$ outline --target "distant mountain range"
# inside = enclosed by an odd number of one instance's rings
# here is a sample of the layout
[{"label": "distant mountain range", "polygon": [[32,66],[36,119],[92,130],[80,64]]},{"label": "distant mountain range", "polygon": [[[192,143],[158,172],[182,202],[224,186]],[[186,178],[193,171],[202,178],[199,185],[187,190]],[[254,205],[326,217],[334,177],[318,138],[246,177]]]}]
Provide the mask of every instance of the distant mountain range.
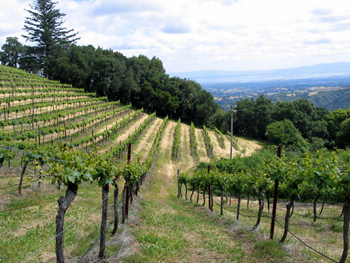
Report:
[{"label": "distant mountain range", "polygon": [[273,80],[296,79],[319,78],[323,78],[337,76],[350,75],[350,62],[340,62],[336,63],[327,63],[288,69],[267,70],[249,71],[221,71],[217,70],[184,72],[173,73],[169,73],[170,76],[176,76],[183,78],[194,80],[201,84],[204,83],[216,83],[229,82],[233,83],[252,82],[256,82]]}]

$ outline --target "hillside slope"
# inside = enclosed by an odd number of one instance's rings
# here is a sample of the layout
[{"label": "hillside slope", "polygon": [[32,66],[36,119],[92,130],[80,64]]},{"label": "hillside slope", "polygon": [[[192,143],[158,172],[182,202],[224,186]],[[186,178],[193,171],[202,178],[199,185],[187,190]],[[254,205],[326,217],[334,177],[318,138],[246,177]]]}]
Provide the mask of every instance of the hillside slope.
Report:
[{"label": "hillside slope", "polygon": [[[52,178],[46,171],[51,162],[62,161],[53,159],[49,163],[39,166],[40,158],[45,157],[47,153],[42,151],[43,147],[64,143],[74,148],[88,152],[97,150],[99,155],[105,156],[119,149],[114,157],[117,163],[126,163],[124,142],[132,142],[132,159],[143,163],[149,155],[157,133],[163,120],[144,113],[140,110],[132,110],[129,105],[122,105],[118,102],[107,102],[105,98],[95,98],[95,94],[91,94],[15,69],[0,66],[0,94],[2,111],[0,117],[1,128],[0,133],[0,152],[1,156],[0,177],[0,229],[7,229],[0,242],[0,250],[4,252],[2,259],[6,262],[20,262],[29,258],[31,262],[55,262],[54,238],[57,201],[60,197],[65,195],[65,187],[52,183]],[[147,203],[152,196],[163,203],[156,203],[156,207],[173,205],[172,200],[175,196],[173,192],[177,169],[184,171],[193,168],[200,160],[210,161],[202,144],[199,148],[200,155],[197,159],[190,155],[189,143],[189,126],[181,123],[181,159],[175,162],[170,157],[174,133],[175,123],[169,120],[161,140],[157,155],[154,159],[152,169],[148,174],[150,182],[142,193],[145,197],[142,202],[142,213],[148,213]],[[67,212],[65,224],[67,228],[65,234],[65,257],[74,262],[83,255],[96,261],[94,250],[90,252],[89,247],[99,237],[101,189],[97,182],[80,184],[76,197]],[[132,228],[132,218],[124,225],[119,224],[120,229],[117,236],[109,238],[109,243],[119,239]],[[116,248],[112,243],[107,250],[107,255],[113,263],[116,257],[125,250]],[[215,160],[227,155],[228,151],[216,150],[214,146]],[[146,221],[136,223],[143,228],[158,228],[157,224],[148,225]],[[135,231],[136,242],[132,243],[135,248],[143,242]],[[23,176],[22,194],[18,194],[18,183]],[[179,222],[182,227],[190,227],[191,221]],[[201,129],[197,129],[198,141],[203,141]],[[108,213],[108,222],[113,222],[112,208]],[[119,178],[118,183],[121,190],[124,185],[124,179]],[[175,258],[166,256],[161,259],[170,262]],[[171,231],[171,227],[163,226],[164,233]],[[25,164],[28,157],[34,157],[33,161]],[[113,195],[111,191],[109,204],[113,204]],[[162,240],[155,242],[157,246],[162,246]],[[136,204],[132,204],[132,209],[136,209]],[[20,247],[22,254],[16,253]],[[152,182],[157,182],[152,188]],[[190,245],[195,249],[195,243]]]}]

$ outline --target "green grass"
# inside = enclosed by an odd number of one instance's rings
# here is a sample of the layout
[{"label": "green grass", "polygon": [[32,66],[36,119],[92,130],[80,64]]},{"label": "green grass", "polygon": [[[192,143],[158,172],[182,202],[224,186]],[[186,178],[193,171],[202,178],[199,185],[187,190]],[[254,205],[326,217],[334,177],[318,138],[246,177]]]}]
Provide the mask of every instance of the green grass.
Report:
[{"label": "green grass", "polygon": [[282,249],[282,245],[279,243],[273,240],[265,240],[267,241],[261,240],[263,241],[258,241],[255,243],[255,247],[257,251],[257,252],[254,256],[258,258],[262,258],[271,261],[279,260],[277,261],[283,261],[283,260],[287,253]]},{"label": "green grass", "polygon": [[[0,262],[20,262],[55,236],[55,221],[57,205],[57,200],[59,196],[64,195],[64,189],[57,191],[54,186],[45,186],[52,189],[44,194],[39,192],[21,197],[17,195],[13,195],[8,209],[13,208],[18,208],[30,204],[38,204],[38,205],[2,213],[0,213],[0,228],[7,230],[1,235],[0,244],[0,250],[2,253]],[[96,183],[92,184],[85,184],[81,185],[81,186],[75,199],[67,211],[65,219],[65,228],[74,223],[73,227],[69,228],[64,234],[64,247],[66,256],[80,257],[86,252],[91,245],[99,236],[100,228],[101,206],[97,204],[101,201],[101,190]],[[36,255],[31,258],[29,262],[38,262],[45,261],[45,259],[55,257],[55,242],[54,240],[42,249]],[[113,201],[112,187],[110,193],[108,224],[113,217],[111,205]],[[86,217],[79,220],[87,212]],[[20,248],[21,253],[17,253]]]},{"label": "green grass", "polygon": [[[200,206],[185,202],[175,197],[176,187],[176,180],[174,176],[164,178],[162,175],[168,171],[162,170],[162,165],[168,161],[170,156],[170,149],[167,149],[158,156],[155,170],[156,174],[149,183],[145,199],[141,202],[142,206],[142,211],[140,217],[143,226],[137,228],[133,231],[140,246],[140,250],[135,258],[140,259],[144,262],[187,262],[191,261],[191,254],[196,253],[199,258],[217,258],[217,262],[237,261],[238,262],[245,256],[245,252],[233,241],[233,237],[230,232],[225,229],[218,228],[215,217],[208,217],[206,209]],[[133,262],[135,255],[124,260],[127,262]],[[194,207],[200,208],[200,212],[193,212]],[[174,129],[170,129],[169,136]]]}]

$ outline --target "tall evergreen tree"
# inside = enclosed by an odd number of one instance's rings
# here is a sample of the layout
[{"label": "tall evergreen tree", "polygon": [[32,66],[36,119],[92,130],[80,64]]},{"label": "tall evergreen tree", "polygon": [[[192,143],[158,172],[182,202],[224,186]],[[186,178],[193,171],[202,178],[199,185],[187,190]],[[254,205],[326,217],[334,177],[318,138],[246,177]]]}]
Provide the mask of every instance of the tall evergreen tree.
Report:
[{"label": "tall evergreen tree", "polygon": [[27,35],[21,35],[28,41],[37,43],[36,49],[36,54],[39,62],[46,76],[50,77],[49,67],[52,62],[60,52],[60,49],[70,44],[74,43],[78,40],[77,33],[73,33],[74,29],[69,30],[61,25],[66,21],[62,18],[67,14],[61,13],[59,9],[55,9],[55,7],[58,2],[54,2],[51,0],[34,0],[34,4],[30,6],[32,10],[26,10],[31,15],[25,18],[24,27],[23,29],[27,32]]}]

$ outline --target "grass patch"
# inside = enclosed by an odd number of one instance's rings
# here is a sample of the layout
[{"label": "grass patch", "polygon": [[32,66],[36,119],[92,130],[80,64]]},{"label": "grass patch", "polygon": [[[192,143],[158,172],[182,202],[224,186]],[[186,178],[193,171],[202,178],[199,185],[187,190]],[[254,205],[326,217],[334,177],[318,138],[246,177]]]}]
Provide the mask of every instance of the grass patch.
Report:
[{"label": "grass patch", "polygon": [[263,241],[257,241],[254,246],[256,250],[256,254],[254,256],[258,258],[262,258],[270,260],[283,260],[284,258],[287,254],[287,252],[282,249],[282,245],[276,241],[272,240],[265,240],[267,241],[261,240]]},{"label": "grass patch", "polygon": [[334,222],[330,222],[330,223],[329,227],[332,232],[337,233],[342,233],[343,231],[343,227],[338,225]]},{"label": "grass patch", "polygon": [[[0,262],[20,262],[55,236],[55,220],[57,212],[57,199],[61,196],[65,194],[65,189],[57,190],[54,185],[43,184],[38,192],[25,191],[22,196],[14,194],[10,194],[9,203],[5,209],[16,209],[4,213],[0,213],[0,229],[7,229],[3,233],[0,240],[0,251],[2,251],[0,258]],[[77,196],[67,211],[65,221],[65,228],[74,223],[74,226],[68,229],[64,234],[64,249],[66,257],[74,256],[79,257],[83,255],[100,234],[101,209],[98,205],[101,199],[101,188],[96,184],[83,183],[79,188]],[[54,240],[30,258],[30,262],[47,262],[48,258],[55,259],[55,242]],[[113,211],[111,205],[113,201],[113,191],[110,190],[109,211],[108,219],[111,220]],[[86,217],[82,218],[80,217],[87,213]],[[17,253],[20,249],[21,253]]]}]

